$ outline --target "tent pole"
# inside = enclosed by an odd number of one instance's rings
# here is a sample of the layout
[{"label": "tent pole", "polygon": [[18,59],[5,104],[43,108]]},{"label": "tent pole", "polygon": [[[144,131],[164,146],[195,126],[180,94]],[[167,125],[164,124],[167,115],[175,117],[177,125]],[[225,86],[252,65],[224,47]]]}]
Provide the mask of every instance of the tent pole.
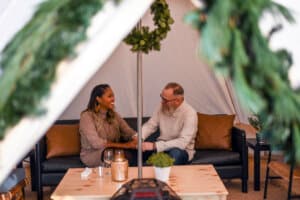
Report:
[{"label": "tent pole", "polygon": [[[137,56],[137,120],[138,140],[138,178],[141,179],[142,177],[142,127],[143,99],[143,93],[142,74],[142,52],[140,51],[138,51]],[[140,29],[141,27],[141,19],[138,23],[137,28]]]}]

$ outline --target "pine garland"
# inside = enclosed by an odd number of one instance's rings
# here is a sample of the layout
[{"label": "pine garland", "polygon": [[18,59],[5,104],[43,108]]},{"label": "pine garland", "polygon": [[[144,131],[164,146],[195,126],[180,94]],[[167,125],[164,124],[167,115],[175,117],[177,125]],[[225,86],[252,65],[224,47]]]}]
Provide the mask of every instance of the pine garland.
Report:
[{"label": "pine garland", "polygon": [[90,23],[90,19],[97,11],[101,9],[105,0],[49,0],[42,3],[32,19],[13,39],[5,48],[2,53],[2,58],[0,62],[0,71],[2,72],[0,76],[0,139],[3,139],[5,131],[8,127],[15,125],[23,116],[40,114],[46,111],[39,106],[42,97],[48,94],[51,83],[55,77],[55,73],[58,62],[65,58],[74,56],[74,47],[80,42],[86,39],[86,31]]},{"label": "pine garland", "polygon": [[144,26],[139,30],[136,26],[132,31],[124,40],[125,43],[132,46],[131,51],[136,52],[141,51],[144,53],[148,54],[150,50],[155,50],[159,51],[161,46],[160,42],[167,37],[167,33],[171,30],[170,25],[174,23],[174,21],[170,14],[170,9],[169,11],[168,5],[165,0],[156,0],[151,6],[151,13],[155,15],[153,17],[154,24],[156,28],[150,32],[149,27]]},{"label": "pine garland", "polygon": [[285,7],[270,0],[252,1],[237,0],[227,1],[213,1],[203,0],[205,7],[192,12],[186,16],[186,21],[198,29],[201,34],[201,53],[214,68],[218,72],[231,77],[238,96],[241,101],[242,105],[249,107],[253,113],[258,114],[260,120],[262,120],[264,136],[270,141],[274,148],[284,150],[286,160],[300,162],[300,97],[299,92],[293,91],[288,80],[288,70],[292,63],[291,55],[285,50],[274,51],[269,48],[269,38],[263,36],[259,27],[259,21],[264,12],[271,12],[273,15],[282,17],[290,22],[294,21],[293,17]]}]

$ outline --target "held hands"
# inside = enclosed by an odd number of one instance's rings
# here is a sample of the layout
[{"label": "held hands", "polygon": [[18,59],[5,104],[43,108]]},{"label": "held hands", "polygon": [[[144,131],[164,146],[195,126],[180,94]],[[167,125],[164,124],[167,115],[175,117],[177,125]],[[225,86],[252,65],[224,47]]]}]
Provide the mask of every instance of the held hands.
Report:
[{"label": "held hands", "polygon": [[155,143],[151,142],[143,142],[142,145],[142,151],[151,151],[156,149]]},{"label": "held hands", "polygon": [[[142,151],[151,151],[156,149],[155,143],[149,142],[142,142]],[[132,137],[132,141],[128,142],[131,143],[132,147],[133,145],[135,149],[138,149],[138,139],[137,134]]]},{"label": "held hands", "polygon": [[131,143],[132,142],[134,141],[137,145],[138,141],[138,137],[137,134],[133,136],[132,137]]},{"label": "held hands", "polygon": [[[110,142],[106,143],[106,147],[116,148],[133,149],[138,149],[138,138],[136,137],[132,137],[132,140],[128,142],[124,143],[116,143]],[[155,143],[149,142],[143,142],[142,145],[142,151],[152,151],[156,149]]]}]

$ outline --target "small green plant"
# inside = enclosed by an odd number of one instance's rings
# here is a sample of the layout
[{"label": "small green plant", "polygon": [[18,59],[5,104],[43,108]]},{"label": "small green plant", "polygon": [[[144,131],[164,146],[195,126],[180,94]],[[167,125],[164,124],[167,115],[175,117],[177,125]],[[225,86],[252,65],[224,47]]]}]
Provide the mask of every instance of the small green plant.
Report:
[{"label": "small green plant", "polygon": [[254,115],[249,117],[248,116],[248,120],[251,126],[252,125],[257,131],[261,131],[262,129],[262,124],[260,120],[258,115]]},{"label": "small green plant", "polygon": [[150,156],[146,162],[147,164],[156,166],[157,167],[162,167],[160,168],[172,166],[175,160],[167,154],[163,152],[158,152],[160,153],[155,153]]}]

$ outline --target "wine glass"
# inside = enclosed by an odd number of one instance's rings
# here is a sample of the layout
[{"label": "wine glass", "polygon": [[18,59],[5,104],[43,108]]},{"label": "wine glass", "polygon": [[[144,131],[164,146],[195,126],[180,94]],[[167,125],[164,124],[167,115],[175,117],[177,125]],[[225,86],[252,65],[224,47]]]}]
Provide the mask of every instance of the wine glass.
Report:
[{"label": "wine glass", "polygon": [[109,175],[110,175],[110,171],[111,163],[113,159],[113,149],[105,149],[103,153],[103,159],[105,164],[108,169],[106,174]]}]

